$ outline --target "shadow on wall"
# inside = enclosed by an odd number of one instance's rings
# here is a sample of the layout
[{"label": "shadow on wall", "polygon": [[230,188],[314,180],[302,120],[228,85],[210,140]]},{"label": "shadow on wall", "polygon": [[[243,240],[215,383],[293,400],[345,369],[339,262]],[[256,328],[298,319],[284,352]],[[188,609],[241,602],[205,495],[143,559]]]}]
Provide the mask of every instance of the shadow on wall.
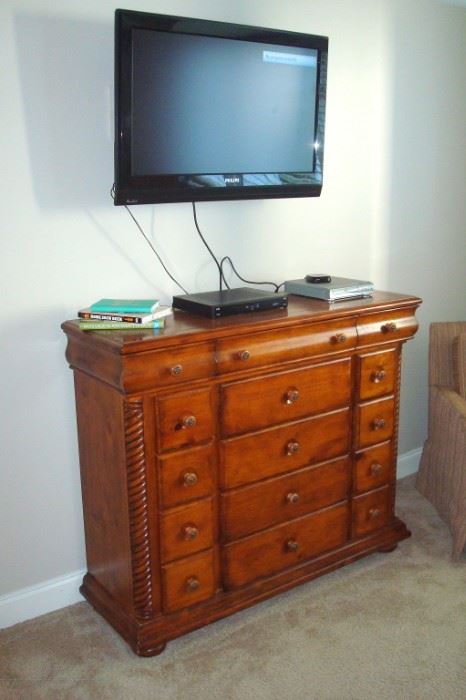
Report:
[{"label": "shadow on wall", "polygon": [[28,14],[21,12],[15,16],[16,45],[33,184],[38,204],[42,208],[84,208],[109,204],[113,174],[113,20],[104,26],[58,16]]}]

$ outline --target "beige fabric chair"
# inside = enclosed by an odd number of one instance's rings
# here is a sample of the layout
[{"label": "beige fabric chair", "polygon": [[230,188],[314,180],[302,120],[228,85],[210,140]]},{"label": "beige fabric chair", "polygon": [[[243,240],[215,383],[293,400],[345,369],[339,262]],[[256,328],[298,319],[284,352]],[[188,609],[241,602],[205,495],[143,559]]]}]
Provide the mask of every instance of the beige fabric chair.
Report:
[{"label": "beige fabric chair", "polygon": [[429,412],[428,437],[425,443],[415,486],[435,507],[441,518],[449,525],[453,539],[452,559],[459,559],[466,544],[466,322],[455,322],[432,323],[430,327],[429,358]]}]

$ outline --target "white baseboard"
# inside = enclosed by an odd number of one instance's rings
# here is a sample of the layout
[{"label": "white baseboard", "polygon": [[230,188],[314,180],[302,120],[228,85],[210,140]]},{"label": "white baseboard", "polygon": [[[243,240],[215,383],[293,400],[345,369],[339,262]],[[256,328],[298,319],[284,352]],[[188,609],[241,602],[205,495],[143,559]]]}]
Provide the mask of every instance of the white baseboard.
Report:
[{"label": "white baseboard", "polygon": [[397,478],[400,479],[417,472],[422,452],[422,447],[420,447],[398,456],[397,465]]},{"label": "white baseboard", "polygon": [[52,579],[39,584],[24,588],[6,595],[0,596],[0,629],[8,627],[24,621],[85,600],[78,591],[86,571],[76,571],[76,572]]},{"label": "white baseboard", "polygon": [[[0,597],[0,629],[11,626],[18,623],[53,611],[84,600],[78,590],[86,571],[78,571],[5,595]],[[418,448],[399,456],[397,464],[397,478],[403,478],[417,471],[422,451],[422,448]]]}]

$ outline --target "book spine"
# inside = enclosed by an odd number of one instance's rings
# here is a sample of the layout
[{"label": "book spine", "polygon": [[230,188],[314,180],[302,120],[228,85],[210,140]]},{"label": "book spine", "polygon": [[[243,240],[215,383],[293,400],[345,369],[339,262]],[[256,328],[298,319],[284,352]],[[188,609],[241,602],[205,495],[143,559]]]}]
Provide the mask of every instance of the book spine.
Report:
[{"label": "book spine", "polygon": [[158,304],[153,304],[150,306],[143,306],[133,305],[135,306],[116,305],[111,307],[107,306],[96,306],[95,309],[93,304],[90,308],[92,313],[110,313],[122,315],[125,314],[149,314],[153,313],[157,310]]},{"label": "book spine", "polygon": [[147,323],[137,323],[106,321],[93,321],[81,320],[78,327],[82,330],[122,330],[131,329],[135,330],[163,328],[165,322],[163,318],[159,320],[155,320]]},{"label": "book spine", "polygon": [[101,312],[101,313],[86,311],[78,311],[78,317],[85,320],[106,321],[111,321],[117,323],[123,323],[142,324],[146,322],[142,317],[130,314],[120,315],[113,313],[107,313]]},{"label": "book spine", "polygon": [[120,315],[123,314],[144,314],[142,315],[153,313],[159,304],[159,300],[153,299],[118,299],[104,298],[95,302],[88,307],[88,310],[94,313],[111,313]]}]

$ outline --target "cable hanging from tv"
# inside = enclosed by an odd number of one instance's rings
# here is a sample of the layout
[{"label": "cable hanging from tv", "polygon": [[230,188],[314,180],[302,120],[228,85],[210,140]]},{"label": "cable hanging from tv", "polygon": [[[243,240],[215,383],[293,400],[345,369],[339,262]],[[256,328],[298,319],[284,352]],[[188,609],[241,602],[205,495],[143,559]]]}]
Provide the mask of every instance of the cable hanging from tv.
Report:
[{"label": "cable hanging from tv", "polygon": [[[219,272],[219,291],[221,292],[224,284],[227,289],[231,289],[224,272],[223,268],[225,263],[228,263],[236,276],[243,282],[247,284],[262,285],[269,285],[274,288],[274,292],[278,292],[283,283],[280,285],[270,281],[259,281],[249,280],[240,275],[230,256],[225,256],[219,261],[204,236],[199,226],[197,217],[196,204],[193,200],[192,204],[194,221],[197,232],[203,243],[213,259]],[[158,252],[144,231],[140,223],[126,204],[124,207],[135,224],[138,230],[157,258],[162,267],[171,280],[186,294],[190,294],[185,288],[174,276],[168,269]],[[110,192],[113,199],[115,190],[113,185]]]},{"label": "cable hanging from tv", "polygon": [[225,277],[223,269],[224,263],[228,262],[236,276],[242,281],[248,284],[261,285],[271,285],[276,293],[280,287],[276,283],[267,281],[257,281],[249,280],[241,276],[237,270],[230,256],[224,256],[219,262],[205,238],[200,229],[197,218],[196,204],[193,200],[192,204],[195,226],[200,237],[216,264],[219,271],[219,290],[222,291],[223,282],[228,289],[231,288]]},{"label": "cable hanging from tv", "polygon": [[[158,252],[153,245],[136,218],[127,205],[123,205],[137,227],[139,231],[157,258],[162,267],[171,280],[175,282],[178,287],[186,294],[188,294],[188,292],[183,286],[170,272],[166,266]],[[115,191],[115,186],[114,183],[111,189],[111,195],[114,199]]]}]

